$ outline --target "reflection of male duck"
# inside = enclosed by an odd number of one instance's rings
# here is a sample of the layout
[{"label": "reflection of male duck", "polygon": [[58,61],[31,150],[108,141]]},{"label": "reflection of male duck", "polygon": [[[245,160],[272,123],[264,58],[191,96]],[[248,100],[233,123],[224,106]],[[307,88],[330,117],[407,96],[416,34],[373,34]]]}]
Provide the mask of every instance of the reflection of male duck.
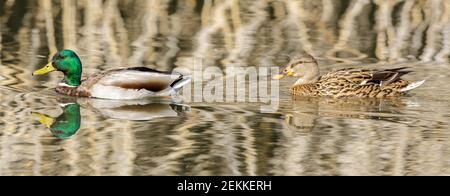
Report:
[{"label": "reflection of male duck", "polygon": [[[158,103],[147,100],[133,100],[126,101],[114,100],[86,99],[87,103],[82,103],[84,101],[80,99],[76,101],[81,103],[82,105],[87,104],[87,107],[91,108],[103,116],[114,119],[118,119],[138,121],[149,120],[165,117],[175,117],[182,113],[190,110],[190,106],[170,103]],[[63,113],[59,116],[55,118],[39,113],[32,113],[39,118],[39,122],[44,125],[47,126],[56,137],[62,139],[68,139],[77,132],[80,127],[81,120],[80,109],[80,105],[77,103],[71,103],[67,104],[62,104]]]},{"label": "reflection of male duck", "polygon": [[46,125],[57,138],[64,139],[68,139],[78,131],[80,127],[81,121],[80,109],[80,105],[75,103],[71,103],[63,106],[63,113],[59,116],[55,118],[50,117],[46,115],[38,113],[33,114],[38,117],[41,124]]},{"label": "reflection of male duck", "polygon": [[155,102],[151,100],[116,100],[94,99],[88,99],[88,105],[96,111],[102,115],[108,118],[128,120],[139,121],[150,120],[158,118],[167,117],[175,117],[182,113],[190,110],[190,106],[184,105],[171,103],[167,103]]}]

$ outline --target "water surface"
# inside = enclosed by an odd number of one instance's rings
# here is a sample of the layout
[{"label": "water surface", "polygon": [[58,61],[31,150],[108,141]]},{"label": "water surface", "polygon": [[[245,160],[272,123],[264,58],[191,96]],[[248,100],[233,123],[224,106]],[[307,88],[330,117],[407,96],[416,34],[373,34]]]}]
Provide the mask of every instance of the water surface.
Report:
[{"label": "water surface", "polygon": [[[36,1],[7,0],[0,3],[0,175],[450,175],[450,117],[449,98],[450,66],[449,1],[381,1],[377,4],[366,1],[176,1],[86,0],[57,2],[48,0]],[[266,67],[286,64],[286,56],[306,51],[318,57],[322,72],[344,67],[390,68],[404,66],[410,66],[415,72],[404,77],[410,80],[428,79],[425,84],[408,95],[397,99],[343,99],[290,97],[287,89],[295,80],[280,81],[280,108],[272,112],[261,112],[260,107],[264,103],[236,103],[174,102],[167,98],[126,102],[63,97],[51,89],[62,79],[62,75],[54,73],[40,78],[30,76],[32,71],[43,65],[56,50],[69,47],[79,53],[84,63],[84,75],[121,66],[143,66],[169,71],[177,67],[191,69],[195,58],[201,59],[205,67],[224,69],[229,66]],[[45,126],[49,121],[53,122],[52,126]]]}]

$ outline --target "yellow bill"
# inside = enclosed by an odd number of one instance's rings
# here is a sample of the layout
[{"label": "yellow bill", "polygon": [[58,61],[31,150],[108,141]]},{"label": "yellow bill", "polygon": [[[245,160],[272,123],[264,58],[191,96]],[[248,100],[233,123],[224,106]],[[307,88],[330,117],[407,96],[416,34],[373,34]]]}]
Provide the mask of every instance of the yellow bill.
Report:
[{"label": "yellow bill", "polygon": [[47,116],[43,114],[37,113],[33,113],[33,115],[39,118],[39,122],[49,128],[52,126],[55,121],[55,119]]},{"label": "yellow bill", "polygon": [[289,77],[294,75],[294,73],[292,69],[289,69],[286,75],[289,76]]},{"label": "yellow bill", "polygon": [[282,72],[272,77],[273,79],[278,80],[285,78],[287,76],[293,76],[294,74],[293,70],[289,68],[284,68],[288,71],[286,72],[287,71],[283,72]]},{"label": "yellow bill", "polygon": [[43,75],[50,72],[55,71],[56,71],[56,70],[53,65],[52,62],[49,62],[47,65],[40,69],[35,71],[32,75]]},{"label": "yellow bill", "polygon": [[272,78],[276,80],[279,80],[284,78],[286,76],[282,74],[278,74],[272,77]]}]

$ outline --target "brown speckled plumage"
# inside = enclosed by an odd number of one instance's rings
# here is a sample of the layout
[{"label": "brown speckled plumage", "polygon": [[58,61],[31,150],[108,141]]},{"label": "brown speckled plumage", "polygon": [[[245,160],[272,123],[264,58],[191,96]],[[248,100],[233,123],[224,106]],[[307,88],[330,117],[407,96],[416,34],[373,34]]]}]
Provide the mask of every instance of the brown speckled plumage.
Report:
[{"label": "brown speckled plumage", "polygon": [[376,70],[345,69],[327,73],[318,79],[317,83],[295,85],[289,90],[293,95],[304,96],[330,96],[338,98],[345,97],[358,97],[362,98],[365,97],[378,98],[399,96],[403,94],[400,90],[408,86],[409,82],[400,78],[396,78],[392,81],[383,85],[383,80],[374,80],[373,76],[380,72],[386,72],[388,75],[390,72],[399,73],[394,71],[384,70],[380,71]]}]

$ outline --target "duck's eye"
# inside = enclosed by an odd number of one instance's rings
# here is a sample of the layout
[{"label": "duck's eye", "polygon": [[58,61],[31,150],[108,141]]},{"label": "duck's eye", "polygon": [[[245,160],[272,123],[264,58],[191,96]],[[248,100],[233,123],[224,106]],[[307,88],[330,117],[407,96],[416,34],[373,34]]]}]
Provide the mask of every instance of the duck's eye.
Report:
[{"label": "duck's eye", "polygon": [[65,58],[65,56],[58,56],[59,61],[60,60],[64,60]]}]

